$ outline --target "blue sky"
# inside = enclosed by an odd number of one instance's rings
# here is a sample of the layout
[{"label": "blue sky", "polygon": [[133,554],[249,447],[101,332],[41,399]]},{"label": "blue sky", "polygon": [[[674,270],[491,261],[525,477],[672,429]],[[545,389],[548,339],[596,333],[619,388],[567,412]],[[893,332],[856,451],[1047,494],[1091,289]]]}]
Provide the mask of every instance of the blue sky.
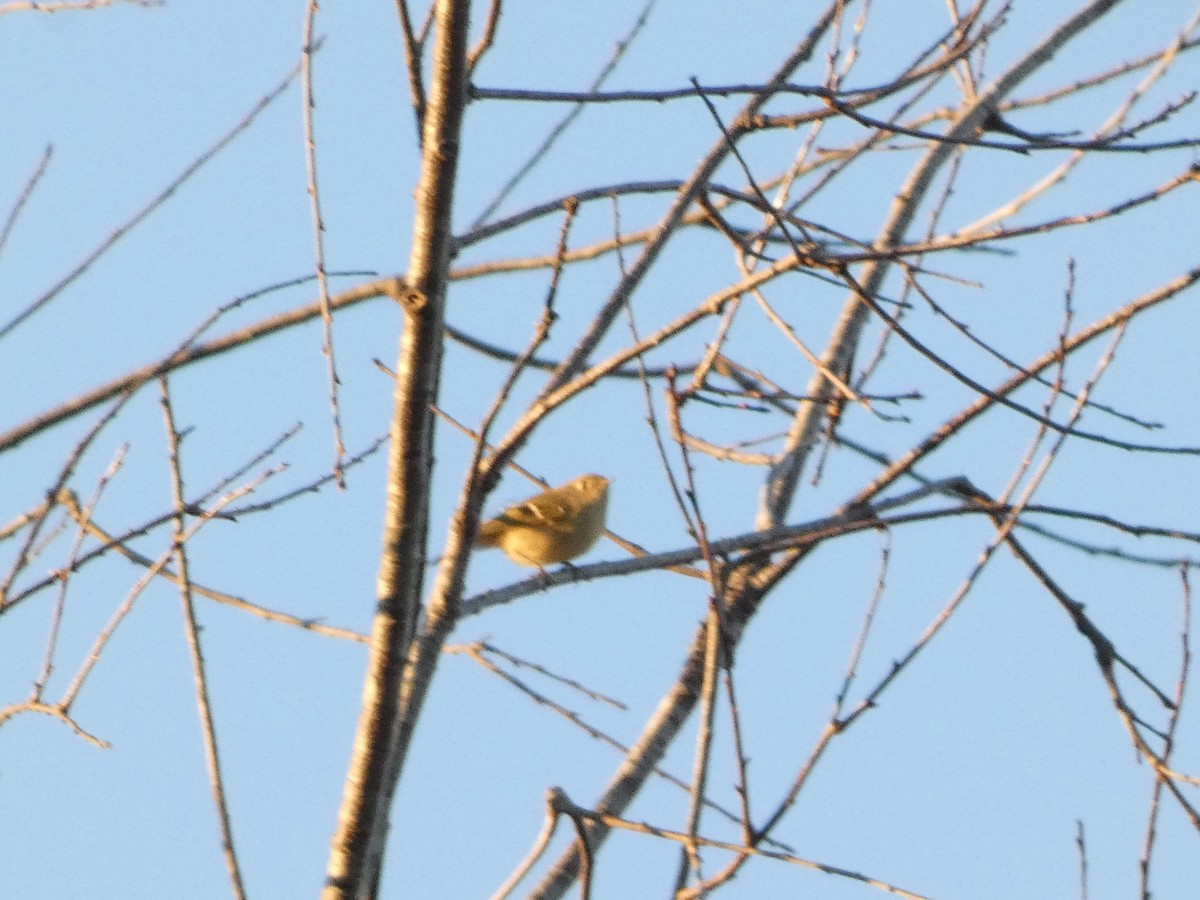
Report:
[{"label": "blue sky", "polygon": [[[1091,899],[1134,896],[1152,777],[1135,759],[1084,641],[1028,574],[1001,550],[942,635],[827,756],[778,835],[804,857],[877,877],[933,898],[1078,897],[1077,820],[1086,828]],[[303,5],[169,3],[162,7],[0,15],[0,208],[11,209],[50,144],[51,160],[0,255],[1,325],[65,276],[229,130],[298,63]],[[0,866],[12,897],[211,897],[227,895],[175,589],[156,583],[120,627],[73,711],[81,725],[113,745],[101,751],[45,716],[19,715],[0,728]],[[169,352],[221,304],[314,271],[299,86],[295,83],[240,136],[0,346],[0,431]],[[360,698],[365,650],[201,601],[199,615],[238,847],[250,897],[313,897],[322,881]],[[458,654],[443,660],[396,801],[384,896],[489,897],[535,839],[549,785],[590,806],[620,757]],[[886,593],[859,670],[860,692],[884,675],[955,593],[994,533],[986,521],[964,517],[839,540],[819,549],[770,600],[738,651],[737,677],[757,815],[776,803],[828,717],[887,550]],[[326,5],[317,18],[315,133],[329,270],[397,274],[406,266],[418,159],[393,6],[380,4]],[[674,677],[707,601],[699,583],[661,573],[560,587],[462,621],[454,641],[483,640],[625,702],[613,710],[522,670],[516,674],[623,742],[632,742]],[[1094,228],[1066,230],[995,253],[932,257],[937,298],[1012,356],[1028,361],[1054,345],[1073,258],[1076,328],[1196,265],[1194,188]],[[373,607],[384,465],[378,453],[350,472],[345,493],[327,486],[271,512],[209,523],[190,547],[195,580],[297,616],[365,631]],[[171,384],[190,494],[203,493],[299,422],[305,427],[267,464],[288,463],[257,495],[271,498],[324,477],[333,454],[320,328],[312,323],[177,374]],[[688,545],[647,432],[641,388],[633,382],[590,391],[545,422],[519,460],[555,484],[591,470],[614,476],[610,527],[653,551]],[[661,0],[608,87],[668,87],[763,80],[806,30],[813,10],[780,1],[730,6]],[[592,108],[498,212],[500,216],[596,184],[685,177],[717,138],[700,102]],[[1153,434],[1091,412],[1082,427],[1127,440],[1197,446],[1194,291],[1132,325],[1096,397],[1168,426]],[[1170,689],[1178,669],[1181,593],[1177,571],[1126,565],[1029,536],[1027,545],[1148,675]],[[477,72],[479,86],[585,89],[641,9],[627,3],[506,5],[499,42]],[[1143,456],[1074,440],[1055,463],[1036,500],[1195,531],[1195,457]],[[84,498],[119,457],[94,520],[116,533],[171,510],[158,390],[140,392],[80,461],[71,484]],[[393,362],[402,316],[380,299],[339,315],[335,330],[347,448],[355,454],[386,430],[392,384],[372,360]],[[566,109],[548,104],[475,103],[468,112],[456,211],[459,230],[475,218]],[[1183,0],[1123,5],[1016,94],[1025,98],[1165,46],[1196,10]],[[1016,225],[1104,207],[1157,186],[1197,161],[1194,149],[1091,160],[1007,223]],[[925,394],[890,425],[851,409],[846,434],[898,454],[971,399],[967,389],[893,346],[874,389]],[[455,282],[446,317],[457,328],[518,349],[529,339],[547,287],[545,271]],[[738,277],[727,244],[692,235],[673,245],[635,300],[643,335]],[[56,698],[142,570],[114,556],[73,578],[47,696]],[[997,410],[923,469],[930,478],[962,475],[999,494],[1035,434],[1030,421]],[[814,199],[805,216],[870,240],[917,153],[884,153]],[[850,86],[877,83],[924,48],[946,23],[944,2],[873,7]],[[938,232],[968,225],[1036,182],[1064,155],[969,155]],[[96,412],[39,435],[0,459],[0,527],[39,503]],[[0,707],[24,700],[41,666],[55,594],[46,589],[0,615]],[[603,849],[594,897],[667,897],[677,850],[643,836],[618,835]],[[714,535],[750,530],[763,471],[699,460],[702,500]],[[760,860],[724,889],[725,897],[872,897],[878,890],[816,872]],[[608,257],[566,273],[547,356],[562,356],[616,281],[617,265]],[[505,368],[450,344],[441,405],[464,422],[478,422]],[[1200,875],[1194,830],[1165,802],[1152,886],[1156,897],[1185,897]],[[1110,114],[1139,75],[1012,119],[1028,131],[1090,130]],[[823,517],[869,481],[874,468],[844,449],[832,452],[822,484],[802,491],[794,521]],[[471,445],[449,428],[439,430],[430,556],[438,555]],[[802,359],[761,319],[745,316],[730,346],[798,387],[808,379]],[[1018,0],[985,60],[995,77],[1066,11]],[[771,296],[817,348],[844,296],[797,278]],[[990,386],[1004,371],[923,310],[912,325],[931,346]],[[465,249],[456,265],[553,250],[559,218]],[[311,283],[271,293],[219,321],[213,336],[312,300]],[[631,818],[679,828],[687,797],[654,782],[628,812]],[[1200,66],[1186,53],[1137,109],[1147,117],[1198,85]],[[1079,525],[1063,529],[1098,544],[1172,558],[1188,548]],[[716,439],[771,433],[781,420],[746,429],[732,414],[688,407],[689,423]],[[746,149],[763,174],[787,165],[805,132],[777,131]],[[479,554],[468,572],[468,595],[525,577],[499,554]],[[710,785],[723,804],[736,804],[725,712]],[[612,234],[610,206],[584,208],[572,239],[582,245]],[[653,364],[694,362],[712,331],[703,330],[650,356]],[[74,533],[67,528],[17,584],[28,584],[65,562]],[[662,201],[630,198],[620,209],[628,231],[657,221]],[[1184,713],[1176,767],[1196,772],[1197,727]],[[500,424],[511,424],[541,384],[537,373],[523,377]],[[1146,139],[1196,137],[1191,106]],[[665,765],[684,778],[692,767],[694,722]],[[1104,341],[1068,364],[1076,388],[1103,354]],[[516,475],[501,483],[489,510],[531,494]],[[153,558],[170,544],[162,528],[132,543]],[[736,841],[736,828],[710,815],[701,832]],[[11,567],[20,540],[0,542],[0,573]],[[1128,685],[1141,710],[1161,726],[1162,711]],[[855,132],[842,124],[817,140],[832,147]],[[606,542],[588,560],[622,558]],[[925,107],[956,100],[944,85]],[[602,348],[627,344],[623,324]],[[333,278],[337,291],[369,276]],[[1018,395],[1039,409],[1045,392]],[[797,80],[819,81],[819,61]],[[731,163],[720,180],[743,184]]]}]

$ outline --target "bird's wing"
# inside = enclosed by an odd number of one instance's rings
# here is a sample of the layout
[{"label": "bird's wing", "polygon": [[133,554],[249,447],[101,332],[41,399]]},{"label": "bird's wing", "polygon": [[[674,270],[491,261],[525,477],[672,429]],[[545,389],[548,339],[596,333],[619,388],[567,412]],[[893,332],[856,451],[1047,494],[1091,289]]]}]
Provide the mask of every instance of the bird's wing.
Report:
[{"label": "bird's wing", "polygon": [[519,527],[540,527],[561,530],[570,520],[570,507],[563,502],[539,497],[537,502],[526,502],[505,510],[498,519],[509,525]]}]

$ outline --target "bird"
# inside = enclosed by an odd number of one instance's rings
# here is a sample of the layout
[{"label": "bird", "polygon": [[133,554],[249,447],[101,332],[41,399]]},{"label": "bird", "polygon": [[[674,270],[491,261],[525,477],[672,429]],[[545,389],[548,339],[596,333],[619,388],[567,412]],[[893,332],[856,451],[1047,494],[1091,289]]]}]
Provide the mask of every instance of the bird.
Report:
[{"label": "bird", "polygon": [[481,548],[499,547],[516,564],[542,569],[554,563],[566,563],[582,555],[592,548],[605,531],[609,478],[596,474],[584,474],[561,486],[547,490],[505,510],[498,516],[482,523],[475,545]]}]

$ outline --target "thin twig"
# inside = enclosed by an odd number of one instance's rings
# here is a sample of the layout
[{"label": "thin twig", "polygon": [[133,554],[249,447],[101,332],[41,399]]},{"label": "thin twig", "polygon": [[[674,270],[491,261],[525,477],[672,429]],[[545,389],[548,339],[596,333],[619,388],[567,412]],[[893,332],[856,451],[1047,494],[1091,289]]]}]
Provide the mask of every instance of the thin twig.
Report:
[{"label": "thin twig", "polygon": [[34,172],[27,181],[21,193],[13,204],[8,217],[0,231],[0,256],[2,256],[4,249],[21,212],[31,197],[37,185],[45,174],[49,164],[53,151],[52,145],[48,145],[44,151],[39,163]]},{"label": "thin twig", "polygon": [[339,488],[345,489],[344,460],[346,455],[338,395],[340,380],[337,369],[333,337],[333,321],[328,288],[325,260],[324,234],[325,228],[322,216],[317,174],[315,129],[313,117],[315,108],[313,81],[313,57],[320,44],[314,37],[315,16],[318,6],[316,0],[308,0],[304,19],[303,42],[301,56],[303,97],[302,102],[302,113],[305,138],[305,154],[313,233],[315,270],[321,314],[323,335],[322,354],[325,358],[331,421],[334,443],[333,473]]},{"label": "thin twig", "polygon": [[188,530],[186,526],[187,505],[185,501],[180,454],[181,435],[176,428],[167,381],[164,377],[161,382],[161,402],[167,434],[173,499],[176,512],[172,551],[179,574],[184,626],[193,669],[197,702],[212,793],[231,890],[236,900],[244,900],[246,895],[239,866],[225,794],[214,722],[193,600],[186,544]]}]

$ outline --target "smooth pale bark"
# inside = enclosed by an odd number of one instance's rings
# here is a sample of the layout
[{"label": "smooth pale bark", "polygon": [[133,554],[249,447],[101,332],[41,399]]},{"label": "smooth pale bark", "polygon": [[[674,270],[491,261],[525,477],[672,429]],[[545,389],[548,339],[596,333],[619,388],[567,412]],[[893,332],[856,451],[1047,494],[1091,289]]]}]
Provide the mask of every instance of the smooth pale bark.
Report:
[{"label": "smooth pale bark", "polygon": [[[404,315],[396,372],[382,553],[377,583],[378,606],[373,624],[360,718],[327,872],[324,900],[360,900],[376,895],[389,826],[389,810],[402,766],[407,741],[400,741],[405,666],[421,611],[434,427],[432,408],[437,399],[443,339],[445,298],[452,237],[450,214],[457,171],[460,129],[466,96],[469,7],[467,0],[440,0],[436,12],[436,45],[422,135],[422,172],[417,190],[412,252],[407,277],[393,287]],[[402,732],[412,734],[411,722]]]}]

